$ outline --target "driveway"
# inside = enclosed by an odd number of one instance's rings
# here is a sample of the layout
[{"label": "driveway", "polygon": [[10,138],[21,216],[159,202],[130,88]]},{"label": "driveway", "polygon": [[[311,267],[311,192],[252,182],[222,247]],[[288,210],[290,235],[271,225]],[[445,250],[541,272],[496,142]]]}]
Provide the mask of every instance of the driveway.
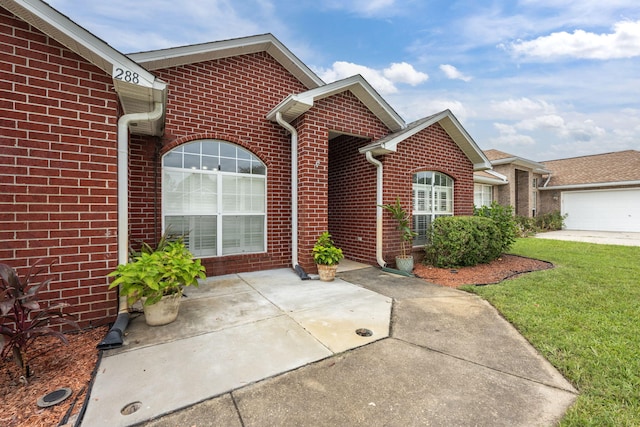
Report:
[{"label": "driveway", "polygon": [[592,243],[631,246],[640,246],[640,233],[634,232],[617,232],[595,231],[569,230],[560,230],[558,231],[553,231],[536,234],[536,238],[552,239],[557,240],[563,240]]}]

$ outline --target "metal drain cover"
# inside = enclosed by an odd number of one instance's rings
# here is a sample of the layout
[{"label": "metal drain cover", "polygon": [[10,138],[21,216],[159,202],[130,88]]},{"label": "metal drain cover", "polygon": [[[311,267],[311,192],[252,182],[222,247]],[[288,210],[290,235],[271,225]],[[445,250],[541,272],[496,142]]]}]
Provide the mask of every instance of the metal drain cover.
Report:
[{"label": "metal drain cover", "polygon": [[142,403],[140,401],[136,401],[128,404],[123,407],[120,411],[122,415],[130,415],[136,412],[142,407]]},{"label": "metal drain cover", "polygon": [[66,399],[72,394],[72,389],[65,387],[53,391],[41,397],[37,401],[37,405],[42,408],[48,407],[56,405],[60,403]]},{"label": "metal drain cover", "polygon": [[373,333],[371,330],[364,328],[360,328],[355,331],[357,335],[364,337],[369,337],[373,335]]}]

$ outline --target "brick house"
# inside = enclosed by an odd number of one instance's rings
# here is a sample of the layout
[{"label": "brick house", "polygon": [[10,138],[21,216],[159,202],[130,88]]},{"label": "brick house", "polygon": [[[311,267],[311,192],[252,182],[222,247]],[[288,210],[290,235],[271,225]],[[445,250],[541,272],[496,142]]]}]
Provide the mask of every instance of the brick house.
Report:
[{"label": "brick house", "polygon": [[108,290],[108,273],[127,260],[128,246],[140,240],[155,242],[165,229],[186,234],[189,247],[206,267],[208,275],[299,266],[303,271],[315,272],[311,249],[320,232],[328,229],[348,259],[384,266],[399,250],[400,242],[391,219],[377,205],[399,199],[412,214],[418,252],[429,223],[439,215],[470,215],[473,210],[473,172],[490,168],[489,160],[449,110],[407,124],[360,75],[326,84],[270,34],[127,55],[120,53],[43,2],[35,0],[0,0],[0,109],[1,191],[0,196],[0,261],[24,270],[40,257],[55,261],[49,272],[53,278],[48,300],[65,299],[83,326],[111,321],[119,310],[116,292]]},{"label": "brick house", "polygon": [[475,202],[477,206],[488,205],[494,200],[504,206],[513,206],[516,215],[534,217],[539,211],[539,188],[544,183],[544,179],[549,173],[544,164],[494,149],[484,151],[485,156],[491,161],[493,169],[485,171],[475,172]]},{"label": "brick house", "polygon": [[573,230],[634,232],[640,232],[640,151],[631,150],[537,162],[497,150],[491,149],[483,152],[493,165],[493,169],[475,172],[474,177],[475,196],[474,201],[476,206],[488,205],[493,201],[514,207],[516,214],[531,217],[556,211],[566,216],[564,228]]},{"label": "brick house", "polygon": [[546,161],[542,162],[550,172],[550,176],[540,187],[540,202],[546,212],[558,210],[567,215],[565,222],[566,229],[609,231],[640,232],[640,152],[636,150],[622,151]]}]

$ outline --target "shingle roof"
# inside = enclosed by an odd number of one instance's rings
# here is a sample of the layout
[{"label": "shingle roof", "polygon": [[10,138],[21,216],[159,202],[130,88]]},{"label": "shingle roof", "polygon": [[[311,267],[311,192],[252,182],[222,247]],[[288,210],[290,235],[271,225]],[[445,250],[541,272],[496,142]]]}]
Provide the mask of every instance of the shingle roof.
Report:
[{"label": "shingle roof", "polygon": [[484,150],[484,152],[486,156],[490,161],[508,158],[513,158],[517,157],[517,156],[504,152],[494,149],[490,149],[488,150]]},{"label": "shingle roof", "polygon": [[640,151],[632,150],[579,157],[547,161],[542,162],[547,168],[553,172],[547,187],[556,186],[635,181],[640,181]]}]

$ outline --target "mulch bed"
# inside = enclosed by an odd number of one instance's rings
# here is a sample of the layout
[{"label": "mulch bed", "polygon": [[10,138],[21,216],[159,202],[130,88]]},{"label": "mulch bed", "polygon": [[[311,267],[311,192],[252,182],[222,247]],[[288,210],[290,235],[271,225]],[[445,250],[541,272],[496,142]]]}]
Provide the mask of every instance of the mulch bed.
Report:
[{"label": "mulch bed", "polygon": [[432,266],[420,265],[416,265],[414,269],[414,274],[419,277],[431,283],[437,284],[450,287],[457,287],[463,285],[475,285],[494,284],[521,274],[529,272],[553,268],[553,264],[548,262],[514,255],[503,255],[489,264],[480,264],[472,267],[452,268],[437,268]]}]

